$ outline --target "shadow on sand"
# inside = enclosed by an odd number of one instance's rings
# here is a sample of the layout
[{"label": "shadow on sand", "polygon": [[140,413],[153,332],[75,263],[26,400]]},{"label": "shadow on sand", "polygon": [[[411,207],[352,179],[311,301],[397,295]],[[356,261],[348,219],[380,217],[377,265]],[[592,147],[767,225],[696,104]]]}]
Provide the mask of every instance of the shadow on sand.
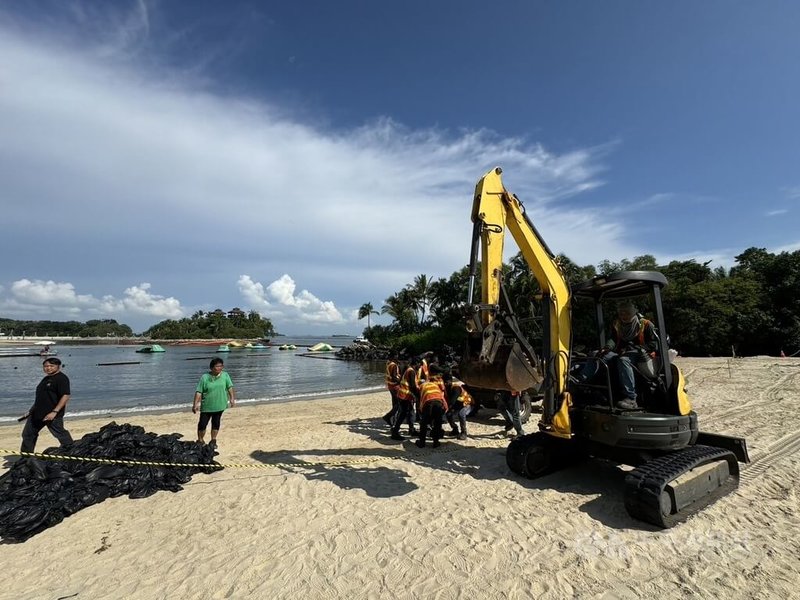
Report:
[{"label": "shadow on sand", "polygon": [[[657,529],[633,519],[625,511],[623,497],[625,472],[616,465],[605,461],[591,460],[536,480],[526,479],[513,473],[506,464],[504,445],[497,447],[479,447],[463,445],[452,438],[444,438],[439,448],[433,449],[430,442],[422,449],[416,447],[413,438],[401,442],[390,439],[386,425],[381,419],[358,419],[348,421],[328,422],[370,439],[382,447],[285,450],[268,452],[257,450],[250,454],[253,459],[266,464],[272,464],[288,472],[300,474],[311,480],[329,481],[343,489],[362,489],[369,497],[380,498],[398,497],[419,489],[406,471],[379,464],[397,460],[454,474],[467,475],[479,480],[511,480],[531,491],[552,490],[566,494],[592,497],[580,505],[579,510],[607,526],[616,529],[639,529],[653,531]],[[503,442],[495,433],[470,437],[474,439],[493,438]],[[536,512],[533,497],[531,514]]]}]

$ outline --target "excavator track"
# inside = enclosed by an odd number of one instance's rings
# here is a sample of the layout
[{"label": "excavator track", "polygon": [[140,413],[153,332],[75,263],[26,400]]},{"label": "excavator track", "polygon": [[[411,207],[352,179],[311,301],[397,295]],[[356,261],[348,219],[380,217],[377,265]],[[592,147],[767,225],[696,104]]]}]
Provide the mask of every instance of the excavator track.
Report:
[{"label": "excavator track", "polygon": [[625,477],[625,507],[632,517],[663,528],[669,528],[681,522],[737,488],[739,481],[739,467],[735,455],[727,450],[711,446],[695,445],[658,457],[636,468]]},{"label": "excavator track", "polygon": [[584,455],[577,454],[573,441],[555,438],[543,432],[536,433],[520,436],[514,439],[509,445],[506,452],[506,464],[516,474],[532,479],[544,476],[573,464]]}]

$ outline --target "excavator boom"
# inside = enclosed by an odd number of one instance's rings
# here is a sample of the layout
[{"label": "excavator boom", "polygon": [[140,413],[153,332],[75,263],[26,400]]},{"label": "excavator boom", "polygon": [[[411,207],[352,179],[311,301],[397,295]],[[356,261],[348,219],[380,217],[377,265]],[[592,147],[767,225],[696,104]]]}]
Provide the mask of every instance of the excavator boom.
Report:
[{"label": "excavator boom", "polygon": [[[494,168],[481,178],[476,186],[472,209],[473,234],[470,268],[467,329],[469,336],[460,371],[466,383],[479,387],[519,391],[540,386],[544,393],[542,429],[552,429],[559,436],[569,436],[568,397],[566,390],[571,335],[570,298],[569,286],[554,256],[526,215],[522,203],[505,189],[501,177],[502,169]],[[544,340],[541,355],[536,352],[520,329],[512,305],[504,291],[502,279],[502,263],[506,231],[511,234],[542,290]],[[478,264],[480,268],[481,302],[474,303],[475,281],[478,275]],[[555,419],[559,413],[561,423]]]}]

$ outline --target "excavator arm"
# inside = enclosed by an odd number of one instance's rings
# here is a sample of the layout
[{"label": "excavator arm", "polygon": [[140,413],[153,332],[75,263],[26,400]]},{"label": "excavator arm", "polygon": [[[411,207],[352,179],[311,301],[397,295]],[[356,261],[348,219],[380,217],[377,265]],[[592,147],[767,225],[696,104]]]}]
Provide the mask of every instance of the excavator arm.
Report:
[{"label": "excavator arm", "polygon": [[[467,345],[460,368],[460,376],[467,384],[485,388],[518,391],[541,386],[544,397],[540,429],[557,437],[571,437],[571,429],[568,412],[571,402],[567,388],[571,334],[570,291],[564,276],[552,253],[528,218],[520,201],[506,190],[501,179],[502,170],[498,167],[485,174],[477,183],[472,208],[473,231],[467,306]],[[510,232],[542,290],[543,338],[541,355],[537,354],[521,330],[502,282],[502,260],[506,231]],[[480,269],[481,298],[479,304],[474,302],[478,265]]]}]

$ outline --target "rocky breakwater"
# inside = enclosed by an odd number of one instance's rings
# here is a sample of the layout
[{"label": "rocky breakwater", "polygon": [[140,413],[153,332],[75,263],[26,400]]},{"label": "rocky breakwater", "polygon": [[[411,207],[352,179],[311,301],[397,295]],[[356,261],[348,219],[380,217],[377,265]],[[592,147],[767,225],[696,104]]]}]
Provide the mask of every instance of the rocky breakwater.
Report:
[{"label": "rocky breakwater", "polygon": [[391,350],[387,347],[377,346],[367,342],[357,342],[341,348],[335,352],[336,357],[345,360],[357,360],[361,361],[380,360],[388,360]]}]

